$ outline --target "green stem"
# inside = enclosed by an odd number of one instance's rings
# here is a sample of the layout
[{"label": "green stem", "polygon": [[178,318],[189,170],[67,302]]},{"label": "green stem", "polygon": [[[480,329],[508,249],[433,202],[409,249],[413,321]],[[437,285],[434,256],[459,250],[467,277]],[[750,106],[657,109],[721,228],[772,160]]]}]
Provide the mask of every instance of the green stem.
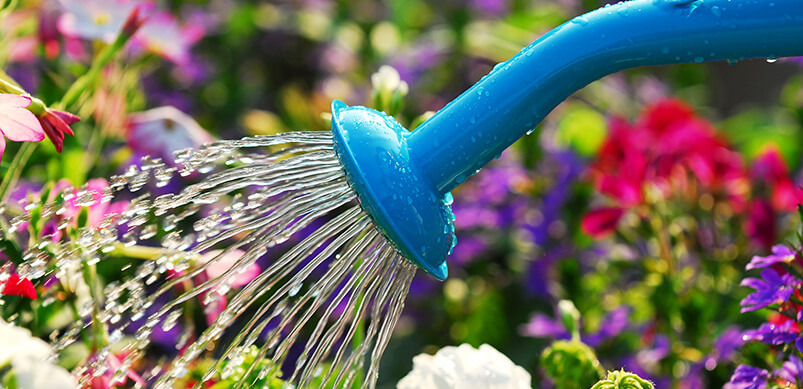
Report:
[{"label": "green stem", "polygon": [[[356,352],[364,341],[365,322],[363,318],[360,318],[357,325],[355,332],[352,339],[352,350]],[[360,368],[356,373],[355,381],[351,387],[355,389],[363,387],[364,373]],[[362,306],[365,296],[364,294],[360,294],[357,300],[356,306],[358,307]]]},{"label": "green stem", "polygon": [[22,142],[21,146],[14,158],[0,185],[0,205],[5,204],[11,192],[11,189],[14,188],[21,175],[23,169],[35,150],[38,144],[31,142]]},{"label": "green stem", "polygon": [[[127,246],[121,243],[116,243],[113,248],[109,253],[111,255],[138,259],[151,260],[155,261],[162,256],[166,251],[162,248],[152,247],[139,245]],[[187,258],[193,261],[197,261],[200,259],[198,255],[194,255]]]},{"label": "green stem", "polygon": [[91,297],[94,301],[92,312],[92,328],[94,335],[92,338],[92,350],[98,350],[108,345],[109,343],[107,326],[100,320],[100,307],[102,307],[104,298],[102,285],[97,273],[96,265],[92,264],[82,263],[82,271],[84,280],[89,288]]},{"label": "green stem", "polygon": [[119,34],[114,42],[104,48],[95,59],[86,74],[78,78],[67,91],[59,102],[53,106],[57,109],[63,109],[68,108],[75,104],[83,92],[88,89],[91,83],[93,83],[99,74],[111,61],[115,56],[127,43],[131,36],[124,34]]},{"label": "green stem", "polygon": [[[119,34],[113,43],[105,47],[93,62],[87,73],[77,79],[65,93],[60,101],[54,104],[53,108],[63,110],[74,105],[82,94],[95,80],[102,70],[126,44],[131,36],[126,34]],[[8,197],[10,189],[16,186],[18,180],[31,155],[35,149],[36,143],[24,142],[11,164],[8,171],[0,185],[0,205],[5,203]],[[28,94],[13,79],[0,69],[0,91],[18,94]],[[39,103],[38,99],[34,99],[34,103]]]}]

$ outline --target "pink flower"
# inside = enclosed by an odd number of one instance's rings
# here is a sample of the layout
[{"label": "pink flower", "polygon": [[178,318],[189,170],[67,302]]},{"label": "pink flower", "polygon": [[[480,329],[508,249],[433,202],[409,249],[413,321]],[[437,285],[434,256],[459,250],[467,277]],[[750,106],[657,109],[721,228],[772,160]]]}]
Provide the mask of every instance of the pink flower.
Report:
[{"label": "pink flower", "polygon": [[778,210],[794,211],[799,203],[803,203],[803,190],[793,182],[789,174],[789,170],[786,163],[783,159],[776,147],[771,147],[766,150],[756,159],[751,167],[751,176],[756,180],[764,183],[771,192],[771,199],[773,207]]},{"label": "pink flower", "polygon": [[7,295],[11,295],[25,297],[33,300],[37,300],[37,293],[31,281],[16,274],[11,274],[5,281],[0,283],[4,287],[0,290],[0,294]]},{"label": "pink flower", "polygon": [[[105,198],[103,194],[109,186],[105,179],[99,178],[87,181],[84,189],[89,196],[82,199],[78,195],[80,191],[74,191],[74,196],[66,202],[64,215],[68,217],[76,217],[79,213],[82,206],[88,206],[87,221],[88,226],[99,227],[106,217],[121,214],[127,207],[127,202],[120,202],[110,203],[109,199]],[[57,184],[57,188],[63,188],[70,186],[64,179]],[[82,203],[86,199],[88,203]],[[84,205],[90,203],[90,205]]]},{"label": "pink flower", "polygon": [[[126,355],[110,355],[105,360],[106,367],[103,374],[91,378],[89,385],[84,388],[99,389],[110,389],[120,387],[130,380],[132,384],[137,384],[138,387],[145,387],[147,385],[143,378],[136,373],[131,369],[126,369],[126,375],[115,379],[115,376],[122,367],[122,362]],[[93,362],[90,366],[97,366]],[[92,358],[97,358],[93,356]]]},{"label": "pink flower", "polygon": [[[208,267],[205,271],[205,276],[209,279],[213,279],[221,276],[227,271],[235,265],[245,252],[239,249],[235,249],[225,253],[222,257]],[[231,275],[223,282],[227,285],[234,288],[238,288],[246,285],[260,274],[260,267],[253,262],[242,271]],[[226,296],[213,290],[206,293],[213,293],[214,300],[203,308],[209,325],[215,322],[220,313],[226,308],[227,304]],[[214,259],[223,252],[220,250],[213,250],[206,253],[202,256],[201,261],[205,263]],[[207,297],[203,296],[204,300]]]},{"label": "pink flower", "polygon": [[178,150],[188,148],[196,148],[204,143],[214,141],[213,137],[196,123],[191,117],[171,106],[165,106],[134,114],[129,117],[127,136],[130,147],[140,153],[160,157],[168,163],[173,163],[173,153]]},{"label": "pink flower", "polygon": [[26,109],[32,101],[29,97],[10,94],[0,94],[0,133],[5,136],[0,136],[0,158],[5,150],[5,137],[10,140],[19,142],[23,141],[38,142],[44,139],[45,133],[35,115]]},{"label": "pink flower", "polygon": [[190,52],[191,46],[199,40],[204,34],[204,30],[201,26],[189,24],[181,26],[173,15],[167,12],[164,11],[153,14],[140,30],[138,34],[134,36],[134,44],[148,51],[161,56],[173,62],[178,65],[187,65],[190,61]]}]

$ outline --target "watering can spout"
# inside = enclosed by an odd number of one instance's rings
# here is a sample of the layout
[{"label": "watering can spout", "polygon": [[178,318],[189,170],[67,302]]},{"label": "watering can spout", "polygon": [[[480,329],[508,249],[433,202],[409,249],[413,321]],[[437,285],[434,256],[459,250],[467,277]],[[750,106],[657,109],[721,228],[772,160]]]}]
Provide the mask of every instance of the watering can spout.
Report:
[{"label": "watering can spout", "polygon": [[497,65],[492,72],[441,110],[412,133],[408,140],[410,157],[439,193],[446,193],[469,177],[534,127],[555,107],[580,88],[608,74],[632,67],[763,57],[767,58],[803,55],[803,4],[802,0],[744,1],[716,0],[635,0],[608,6],[577,17],[547,33],[506,62]]},{"label": "watering can spout", "polygon": [[506,62],[500,64],[489,74],[437,113],[413,132],[409,132],[387,115],[364,107],[350,107],[335,101],[332,109],[335,150],[362,205],[381,230],[404,256],[439,280],[447,277],[445,260],[454,245],[454,227],[448,192],[468,178],[538,124],[551,110],[580,88],[604,76],[624,69],[643,66],[763,57],[803,56],[803,0],[743,1],[719,0],[634,0],[605,7],[577,17],[547,33]]}]

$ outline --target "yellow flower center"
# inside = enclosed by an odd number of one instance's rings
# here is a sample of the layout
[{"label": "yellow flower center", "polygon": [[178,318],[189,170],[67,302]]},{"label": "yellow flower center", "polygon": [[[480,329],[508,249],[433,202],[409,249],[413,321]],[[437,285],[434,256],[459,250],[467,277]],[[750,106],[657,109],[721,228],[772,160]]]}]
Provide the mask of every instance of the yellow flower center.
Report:
[{"label": "yellow flower center", "polygon": [[95,15],[94,22],[98,25],[104,25],[110,22],[111,17],[108,13],[102,12]]}]

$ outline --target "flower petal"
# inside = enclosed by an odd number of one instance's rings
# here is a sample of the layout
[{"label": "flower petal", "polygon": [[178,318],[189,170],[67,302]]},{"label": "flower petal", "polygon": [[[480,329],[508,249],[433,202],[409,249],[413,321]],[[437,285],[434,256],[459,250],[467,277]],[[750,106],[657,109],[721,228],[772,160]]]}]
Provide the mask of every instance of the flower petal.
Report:
[{"label": "flower petal", "polygon": [[14,108],[23,108],[27,107],[31,104],[32,100],[28,97],[19,95],[11,94],[0,94],[0,107],[7,108],[13,107]]},{"label": "flower petal", "polygon": [[41,125],[35,115],[26,109],[19,108],[11,110],[5,109],[0,111],[0,129],[9,140],[20,142],[25,141],[37,142],[43,140],[45,135]]},{"label": "flower petal", "polygon": [[34,300],[38,297],[36,291],[31,281],[16,274],[12,274],[5,282],[5,286],[0,294],[20,296],[29,298]]},{"label": "flower petal", "polygon": [[613,233],[616,229],[618,221],[624,213],[624,209],[615,207],[611,207],[609,208],[601,208],[589,211],[583,218],[581,222],[581,228],[583,232],[593,237],[598,239]]}]

